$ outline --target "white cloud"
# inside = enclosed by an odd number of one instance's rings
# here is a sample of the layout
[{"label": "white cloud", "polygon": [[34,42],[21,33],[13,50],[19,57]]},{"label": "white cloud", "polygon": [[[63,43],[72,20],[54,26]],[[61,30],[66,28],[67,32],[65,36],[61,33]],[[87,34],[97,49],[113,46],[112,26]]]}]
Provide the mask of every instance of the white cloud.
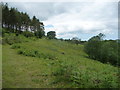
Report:
[{"label": "white cloud", "polygon": [[[14,7],[15,6],[22,11],[28,12],[28,14],[32,17],[34,14],[38,18],[43,21],[45,26],[49,25],[53,25],[53,27],[45,27],[45,30],[46,32],[51,31],[56,31],[57,35],[57,37],[64,38],[70,38],[77,35],[79,37],[83,35],[81,34],[87,34],[85,35],[91,34],[91,35],[100,33],[109,34],[112,38],[113,36],[111,35],[116,35],[117,31],[118,19],[117,20],[118,14],[118,3],[116,2],[102,2],[103,0],[102,1],[94,0],[94,2],[87,2],[89,0],[86,0],[86,2],[72,2],[73,3],[67,2],[42,2],[36,3],[38,2],[32,3],[14,3],[10,3],[10,5]],[[86,38],[86,36],[82,37],[85,38]],[[79,34],[80,32],[80,36]],[[116,37],[117,39],[117,36]]]},{"label": "white cloud", "polygon": [[96,34],[101,32],[102,33],[106,34],[110,34],[114,33],[114,27],[117,27],[117,3],[109,3],[97,2],[91,3],[91,2],[89,3],[80,3],[73,6],[75,7],[70,7],[70,5],[68,9],[66,10],[69,10],[65,12],[48,19],[49,20],[44,21],[44,24],[47,25],[52,24],[54,27],[54,29],[52,29],[52,28],[48,30],[48,28],[46,28],[46,31],[53,30],[56,30],[57,34],[58,32],[58,37],[63,37],[63,36],[63,35],[60,36],[59,33],[68,33],[68,35],[64,34],[65,35],[64,37],[69,36],[70,36],[69,32],[74,32],[76,31],[84,33],[94,33]]}]

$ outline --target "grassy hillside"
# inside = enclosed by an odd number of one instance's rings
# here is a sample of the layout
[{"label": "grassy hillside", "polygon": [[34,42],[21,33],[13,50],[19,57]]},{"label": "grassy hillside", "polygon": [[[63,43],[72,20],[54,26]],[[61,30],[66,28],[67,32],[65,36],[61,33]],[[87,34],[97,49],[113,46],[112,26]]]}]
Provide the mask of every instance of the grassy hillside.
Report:
[{"label": "grassy hillside", "polygon": [[119,81],[119,77],[118,68],[113,66],[109,64],[104,64],[94,60],[87,58],[86,54],[83,50],[84,45],[77,45],[73,44],[63,41],[55,40],[40,39],[36,40],[30,40],[27,42],[22,43],[18,43],[11,45],[3,45],[3,87],[6,88],[20,88],[18,87],[27,88],[33,88],[31,87],[40,88],[68,88],[72,87],[89,88],[93,88],[97,87],[102,88],[114,87],[118,87]]}]

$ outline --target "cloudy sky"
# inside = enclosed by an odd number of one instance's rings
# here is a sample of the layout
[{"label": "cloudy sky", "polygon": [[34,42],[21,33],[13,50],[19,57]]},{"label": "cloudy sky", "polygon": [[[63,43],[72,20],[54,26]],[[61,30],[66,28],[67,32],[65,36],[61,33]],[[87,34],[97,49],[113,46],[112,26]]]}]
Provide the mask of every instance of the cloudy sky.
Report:
[{"label": "cloudy sky", "polygon": [[106,39],[117,39],[118,37],[118,3],[116,2],[101,2],[95,1],[93,2],[10,2],[7,4],[11,7],[15,7],[20,11],[27,12],[30,16],[31,17],[34,15],[44,23],[46,33],[49,31],[56,31],[57,35],[57,38],[62,38],[66,39],[74,37],[77,37],[83,40],[87,40],[91,37],[100,33],[104,33],[106,36],[105,40]]}]

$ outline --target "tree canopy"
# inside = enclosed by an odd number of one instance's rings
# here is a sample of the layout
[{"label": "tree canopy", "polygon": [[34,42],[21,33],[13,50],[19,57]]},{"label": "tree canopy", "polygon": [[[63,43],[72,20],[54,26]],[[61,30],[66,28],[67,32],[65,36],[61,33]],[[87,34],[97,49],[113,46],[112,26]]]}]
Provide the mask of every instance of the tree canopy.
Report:
[{"label": "tree canopy", "polygon": [[55,35],[56,37],[56,32],[54,31],[50,31],[47,33],[47,37],[50,39],[55,39],[56,38]]},{"label": "tree canopy", "polygon": [[[28,31],[34,33],[38,38],[42,38],[40,37],[44,36],[44,26],[43,22],[39,21],[40,20],[35,17],[37,16],[33,16],[33,17],[31,20],[29,16],[25,11],[25,13],[23,12],[19,12],[16,8],[10,7],[12,8],[9,8],[7,3],[5,4],[2,3],[2,14],[3,12],[2,19],[2,28],[6,28],[10,31],[8,32],[11,32],[19,34],[24,31]],[[38,34],[35,33],[37,32]]]}]

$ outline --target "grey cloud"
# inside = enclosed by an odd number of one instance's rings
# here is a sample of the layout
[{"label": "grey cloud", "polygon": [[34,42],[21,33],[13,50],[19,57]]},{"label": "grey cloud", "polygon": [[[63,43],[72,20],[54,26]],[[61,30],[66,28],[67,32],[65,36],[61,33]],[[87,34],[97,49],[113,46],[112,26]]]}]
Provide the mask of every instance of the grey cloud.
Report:
[{"label": "grey cloud", "polygon": [[53,16],[64,13],[64,11],[65,13],[68,9],[67,10],[68,6],[66,6],[66,3],[62,4],[62,3],[48,2],[33,2],[35,3],[31,2],[33,3],[27,2],[9,2],[7,3],[11,6],[9,7],[14,7],[19,8],[17,9],[24,12],[28,12],[26,13],[30,14],[31,18],[34,14],[35,15],[41,20],[47,20],[47,19],[52,17]]},{"label": "grey cloud", "polygon": [[35,15],[41,20],[47,20],[47,19],[60,14],[65,13],[72,11],[78,10],[77,11],[81,10],[80,9],[79,7],[79,10],[74,6],[82,7],[82,6],[86,4],[84,3],[66,2],[61,3],[63,2],[31,2],[33,3],[29,2],[9,2],[7,3],[11,6],[9,7],[14,7],[19,8],[17,9],[24,12],[28,12],[26,13],[30,14],[31,18],[34,14]]},{"label": "grey cloud", "polygon": [[[69,34],[74,34],[78,35],[78,33],[81,34],[85,34],[88,30],[89,32],[89,34],[97,33],[100,31],[105,32],[105,29],[107,33],[108,31],[106,30],[110,30],[110,32],[114,33],[115,31],[113,30],[117,30],[117,22],[114,20],[117,20],[118,14],[118,6],[117,8],[118,3],[114,2],[99,3],[95,2],[73,2],[75,3],[71,2],[33,2],[35,3],[27,2],[29,3],[25,2],[20,3],[18,2],[11,2],[13,3],[8,3],[10,6],[18,8],[18,10],[26,12],[32,17],[34,15],[42,21],[47,22],[48,22],[46,25],[52,24],[54,27],[56,24],[56,31],[58,35],[62,35],[66,33]],[[87,21],[89,26],[90,23],[90,28],[85,25],[84,22],[82,25],[82,21]],[[75,24],[72,31],[71,25]],[[95,23],[93,22],[97,22],[99,23],[94,25],[96,25],[95,27],[93,24]],[[58,25],[62,23],[67,23],[63,25]],[[78,22],[76,23],[72,23],[72,21]],[[85,28],[83,27],[87,27],[87,29]],[[80,23],[81,24],[76,24],[78,23]],[[96,27],[97,25],[99,26],[97,27]]]}]

